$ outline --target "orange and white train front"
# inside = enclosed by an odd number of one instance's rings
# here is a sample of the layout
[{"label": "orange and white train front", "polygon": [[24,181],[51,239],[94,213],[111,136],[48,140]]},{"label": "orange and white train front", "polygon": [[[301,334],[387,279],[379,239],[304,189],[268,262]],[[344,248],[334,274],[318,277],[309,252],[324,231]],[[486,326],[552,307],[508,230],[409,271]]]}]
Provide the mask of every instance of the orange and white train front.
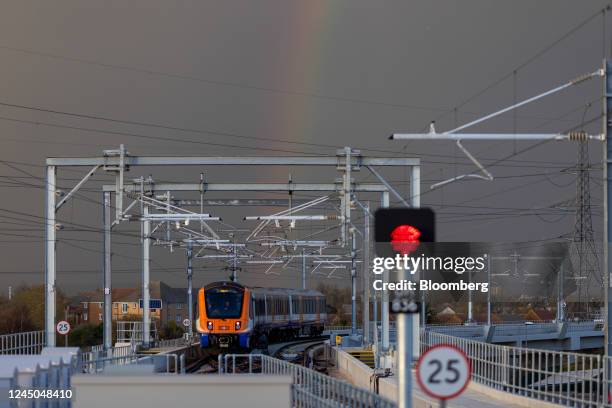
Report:
[{"label": "orange and white train front", "polygon": [[207,285],[198,291],[198,315],[196,319],[196,328],[200,335],[200,344],[202,348],[213,347],[221,347],[225,348],[234,347],[249,348],[251,343],[252,325],[252,310],[250,310],[250,290],[237,283],[236,282],[215,282]]}]

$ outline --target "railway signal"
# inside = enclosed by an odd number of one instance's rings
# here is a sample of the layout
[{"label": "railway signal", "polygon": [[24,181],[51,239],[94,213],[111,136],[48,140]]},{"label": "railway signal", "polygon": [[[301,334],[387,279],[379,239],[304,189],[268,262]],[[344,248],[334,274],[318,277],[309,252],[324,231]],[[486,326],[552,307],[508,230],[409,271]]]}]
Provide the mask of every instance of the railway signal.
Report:
[{"label": "railway signal", "polygon": [[377,244],[388,243],[392,244],[387,248],[383,248],[380,244],[378,249],[388,253],[380,253],[381,251],[377,251],[379,256],[391,255],[395,253],[407,254],[413,252],[421,242],[435,242],[435,214],[430,208],[381,208],[376,211],[375,216],[375,240]]},{"label": "railway signal", "polygon": [[[375,214],[375,240],[377,256],[392,257],[398,254],[405,256],[415,252],[423,242],[435,242],[435,213],[429,208],[379,208]],[[398,404],[400,408],[412,408],[412,380],[411,369],[414,356],[418,354],[418,338],[419,328],[418,317],[414,317],[419,310],[419,306],[415,301],[412,293],[397,293],[395,298],[388,306],[391,313],[397,313],[398,332],[397,336],[398,352]],[[411,279],[412,275],[405,269],[398,269],[398,280]],[[388,272],[384,271],[383,281],[388,281]]]}]

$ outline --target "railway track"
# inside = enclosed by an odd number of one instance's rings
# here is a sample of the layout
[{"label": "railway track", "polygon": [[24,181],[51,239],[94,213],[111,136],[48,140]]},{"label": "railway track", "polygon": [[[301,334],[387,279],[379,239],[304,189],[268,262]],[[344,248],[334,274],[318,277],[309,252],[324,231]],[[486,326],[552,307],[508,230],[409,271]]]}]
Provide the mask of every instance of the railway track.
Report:
[{"label": "railway track", "polygon": [[[303,365],[307,365],[313,362],[311,355],[313,350],[323,344],[327,337],[316,337],[314,338],[300,339],[288,342],[272,344],[268,353],[266,353],[261,350],[252,350],[252,354],[269,354],[276,358],[297,364]],[[218,373],[218,358],[219,354],[210,353],[206,353],[203,356],[187,364],[186,368],[186,372],[190,374],[211,374]],[[249,372],[248,361],[242,359],[236,363],[236,372]],[[260,368],[257,360],[253,360],[251,369],[255,372]]]},{"label": "railway track", "polygon": [[308,366],[312,360],[311,356],[315,349],[323,344],[328,338],[326,337],[315,337],[317,338],[312,338],[291,342],[279,348],[273,355],[274,357],[297,364]]},{"label": "railway track", "polygon": [[191,374],[209,374],[218,372],[218,362],[217,355],[209,353],[205,353],[203,356],[187,364],[185,369],[186,373]]},{"label": "railway track", "polygon": [[[324,342],[320,342],[309,345],[304,351],[303,360],[302,365],[306,367],[322,373],[327,374],[328,372],[329,362],[327,356],[323,350],[323,353],[319,353],[319,349],[323,347]],[[317,358],[317,355],[320,355],[323,354],[323,358]]]}]

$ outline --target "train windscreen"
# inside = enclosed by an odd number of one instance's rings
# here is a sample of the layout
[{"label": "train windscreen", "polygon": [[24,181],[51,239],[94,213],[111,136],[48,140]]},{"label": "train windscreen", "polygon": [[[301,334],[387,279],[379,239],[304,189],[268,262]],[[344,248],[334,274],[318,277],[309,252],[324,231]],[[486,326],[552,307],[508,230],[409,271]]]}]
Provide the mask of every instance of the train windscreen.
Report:
[{"label": "train windscreen", "polygon": [[206,290],[205,295],[206,311],[208,318],[239,318],[241,315],[243,299],[243,291],[238,289],[227,287],[220,287]]}]

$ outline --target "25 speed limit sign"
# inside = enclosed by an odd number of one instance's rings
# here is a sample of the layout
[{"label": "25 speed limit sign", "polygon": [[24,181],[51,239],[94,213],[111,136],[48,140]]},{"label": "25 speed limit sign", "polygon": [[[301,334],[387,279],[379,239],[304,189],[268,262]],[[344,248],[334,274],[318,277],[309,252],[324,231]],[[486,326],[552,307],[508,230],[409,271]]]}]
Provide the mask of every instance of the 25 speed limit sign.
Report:
[{"label": "25 speed limit sign", "polygon": [[445,400],[454,398],[461,394],[466,388],[469,383],[471,376],[471,364],[466,354],[461,350],[453,345],[441,344],[432,347],[425,351],[418,360],[417,367],[417,380],[422,390],[431,397],[441,400]]},{"label": "25 speed limit sign", "polygon": [[56,328],[57,333],[61,335],[67,335],[70,331],[71,328],[70,324],[66,321],[62,320],[57,323]]}]

